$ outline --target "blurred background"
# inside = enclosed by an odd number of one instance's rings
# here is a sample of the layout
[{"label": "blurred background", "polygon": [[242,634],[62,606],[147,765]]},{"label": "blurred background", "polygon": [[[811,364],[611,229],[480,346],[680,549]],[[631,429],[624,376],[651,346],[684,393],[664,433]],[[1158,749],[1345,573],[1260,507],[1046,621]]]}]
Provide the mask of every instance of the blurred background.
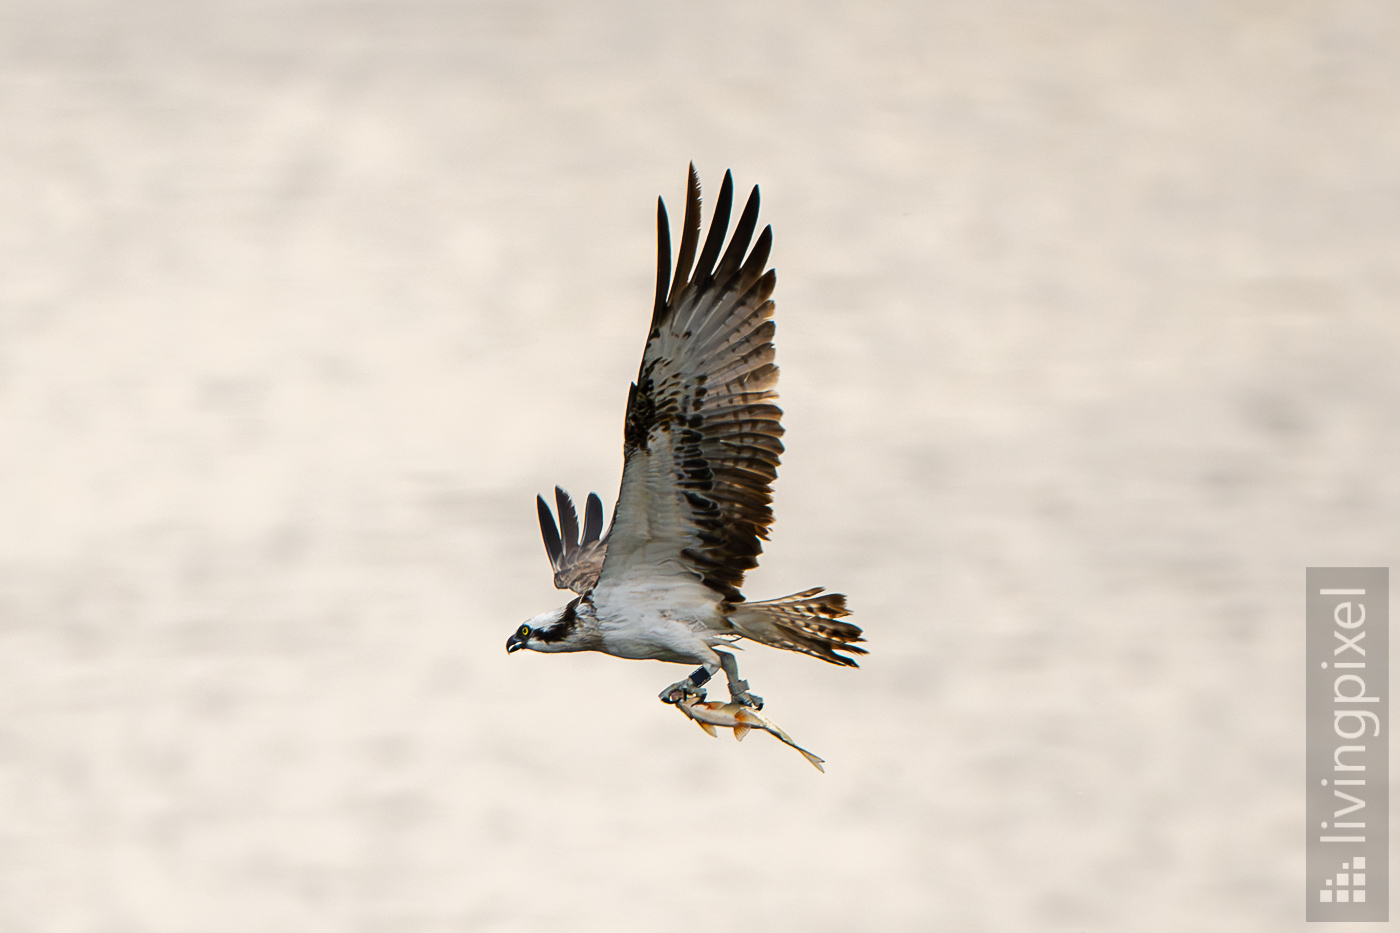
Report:
[{"label": "blurred background", "polygon": [[[1400,11],[1375,2],[590,3],[264,0],[251,2],[0,0],[0,929],[17,933],[447,933],[451,931],[1303,931],[1303,575],[1306,565],[1394,565],[1400,500]],[[557,606],[532,500],[556,484],[613,502],[621,469],[621,416],[650,315],[657,194],[679,215],[691,159],[711,200],[725,169],[763,189],[763,221],[773,225],[786,442],[772,541],[745,591],[759,599],[819,584],[847,593],[873,653],[857,672],[754,645],[739,661],[775,721],[829,762],[824,777],[769,736],[710,739],[654,697],[682,668],[596,656],[505,655],[504,640],[524,618]]]}]

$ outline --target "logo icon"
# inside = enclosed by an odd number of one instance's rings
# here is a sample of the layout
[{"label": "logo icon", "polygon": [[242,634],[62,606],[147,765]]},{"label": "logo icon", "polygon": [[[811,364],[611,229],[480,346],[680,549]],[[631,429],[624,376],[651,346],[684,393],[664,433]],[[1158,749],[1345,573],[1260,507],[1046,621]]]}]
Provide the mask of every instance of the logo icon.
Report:
[{"label": "logo icon", "polygon": [[1366,862],[1365,857],[1357,856],[1349,862],[1342,862],[1340,871],[1324,882],[1324,887],[1318,891],[1318,901],[1324,903],[1366,903],[1366,876],[1365,872]]}]

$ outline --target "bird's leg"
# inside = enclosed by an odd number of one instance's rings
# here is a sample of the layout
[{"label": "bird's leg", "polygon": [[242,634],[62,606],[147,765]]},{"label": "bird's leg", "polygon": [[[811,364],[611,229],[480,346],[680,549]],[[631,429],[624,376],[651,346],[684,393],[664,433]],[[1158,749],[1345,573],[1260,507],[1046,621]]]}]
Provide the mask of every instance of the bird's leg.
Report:
[{"label": "bird's leg", "polygon": [[669,686],[661,692],[660,697],[663,703],[676,704],[683,700],[692,698],[698,701],[704,701],[706,693],[702,686],[709,681],[712,676],[712,672],[707,665],[698,668],[687,678]]},{"label": "bird's leg", "polygon": [[739,678],[737,662],[733,654],[716,650],[716,654],[720,657],[722,666],[728,680],[728,685],[732,702],[760,710],[764,707],[762,698],[749,692],[748,682]]}]

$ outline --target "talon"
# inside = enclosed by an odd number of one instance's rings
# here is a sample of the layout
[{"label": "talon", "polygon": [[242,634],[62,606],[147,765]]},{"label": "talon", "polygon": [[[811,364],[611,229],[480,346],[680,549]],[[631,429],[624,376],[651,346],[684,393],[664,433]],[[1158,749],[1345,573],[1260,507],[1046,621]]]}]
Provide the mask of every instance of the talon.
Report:
[{"label": "talon", "polygon": [[763,710],[763,698],[745,691],[732,697],[733,702],[758,710]]},{"label": "talon", "polygon": [[686,680],[672,685],[661,692],[659,698],[663,703],[674,705],[688,699],[693,699],[697,702],[703,701],[706,697],[706,691],[702,688],[693,685],[690,681]]},{"label": "talon", "polygon": [[749,692],[749,683],[745,680],[737,680],[730,683],[731,702],[759,710],[763,709],[763,702],[762,698]]}]

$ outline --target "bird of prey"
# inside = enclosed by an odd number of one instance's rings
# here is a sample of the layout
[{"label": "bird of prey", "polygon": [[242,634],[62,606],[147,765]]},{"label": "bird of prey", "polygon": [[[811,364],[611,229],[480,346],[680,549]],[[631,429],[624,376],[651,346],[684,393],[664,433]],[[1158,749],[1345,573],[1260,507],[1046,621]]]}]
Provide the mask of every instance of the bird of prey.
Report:
[{"label": "bird of prey", "polygon": [[740,677],[734,655],[719,648],[744,638],[854,668],[862,629],[845,621],[845,596],[815,588],[772,600],[748,603],[740,591],[745,572],[755,567],[773,517],[771,491],[782,449],[773,344],[775,271],[765,268],[771,249],[771,226],[754,239],[760,192],[755,185],[723,253],[733,197],[732,174],[724,176],[707,236],[697,255],[701,228],[699,179],[692,163],[674,278],[671,273],[670,229],[663,200],[658,198],[658,264],[655,302],[638,377],[630,389],[624,424],[624,471],[610,527],[604,535],[602,505],[596,494],[588,495],[582,530],[571,498],[556,486],[559,527],[542,496],[537,501],[541,529],[557,587],[579,594],[564,607],[531,618],[508,637],[507,651],[571,652],[593,650],[619,657],[700,665],[691,675],[661,691],[663,702],[695,701],[714,672],[725,670],[732,702],[762,709],[762,701]]}]

